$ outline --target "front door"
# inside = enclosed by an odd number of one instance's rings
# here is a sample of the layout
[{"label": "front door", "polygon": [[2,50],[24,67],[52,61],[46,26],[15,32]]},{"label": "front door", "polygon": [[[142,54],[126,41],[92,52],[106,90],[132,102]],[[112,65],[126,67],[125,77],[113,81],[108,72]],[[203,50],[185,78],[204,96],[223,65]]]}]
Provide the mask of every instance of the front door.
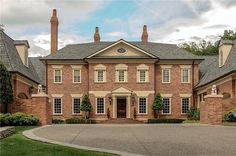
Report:
[{"label": "front door", "polygon": [[117,118],[126,118],[126,98],[119,99],[118,97],[117,102]]}]

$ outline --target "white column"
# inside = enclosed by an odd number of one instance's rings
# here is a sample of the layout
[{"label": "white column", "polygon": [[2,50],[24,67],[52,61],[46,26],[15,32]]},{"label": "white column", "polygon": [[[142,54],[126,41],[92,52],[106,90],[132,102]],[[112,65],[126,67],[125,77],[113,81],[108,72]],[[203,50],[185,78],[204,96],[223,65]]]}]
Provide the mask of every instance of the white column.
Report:
[{"label": "white column", "polygon": [[113,103],[113,118],[117,118],[117,112],[116,114],[117,110],[117,100],[116,96],[113,96],[113,101],[112,99]]},{"label": "white column", "polygon": [[130,118],[130,96],[127,96],[126,99],[126,111],[127,113],[126,114],[127,118]]}]

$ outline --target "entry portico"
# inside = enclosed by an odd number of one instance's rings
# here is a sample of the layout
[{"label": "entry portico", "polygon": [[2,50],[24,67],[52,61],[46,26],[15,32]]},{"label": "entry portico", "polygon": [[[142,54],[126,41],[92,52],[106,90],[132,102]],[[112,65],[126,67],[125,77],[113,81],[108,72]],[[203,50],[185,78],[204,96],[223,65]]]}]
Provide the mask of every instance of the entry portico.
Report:
[{"label": "entry portico", "polygon": [[[130,118],[130,99],[132,92],[132,91],[123,87],[120,87],[116,89],[111,92],[112,96],[113,108],[113,113],[112,118],[122,117],[126,118]],[[122,111],[123,106],[119,107],[116,106],[123,105],[123,100],[119,100],[121,99],[126,99],[125,109],[126,115],[127,116],[119,116],[118,113],[122,113],[123,109]]]}]

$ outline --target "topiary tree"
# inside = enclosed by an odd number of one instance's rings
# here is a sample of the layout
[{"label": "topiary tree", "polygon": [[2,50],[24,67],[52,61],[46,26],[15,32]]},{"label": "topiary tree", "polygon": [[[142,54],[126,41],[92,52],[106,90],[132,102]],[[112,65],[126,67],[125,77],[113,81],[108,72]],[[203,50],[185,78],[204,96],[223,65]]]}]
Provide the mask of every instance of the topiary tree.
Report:
[{"label": "topiary tree", "polygon": [[89,98],[88,95],[84,95],[81,105],[81,106],[80,110],[85,112],[85,116],[87,120],[89,118],[89,114],[92,110],[92,106]]},{"label": "topiary tree", "polygon": [[157,93],[154,98],[154,99],[153,103],[152,108],[154,112],[154,118],[160,117],[160,113],[159,113],[164,107],[161,95],[159,94],[161,93]]},{"label": "topiary tree", "polygon": [[5,105],[5,113],[9,112],[8,111],[8,104],[12,103],[13,101],[13,93],[11,81],[11,76],[9,72],[4,65],[0,62],[0,103],[1,105]]}]

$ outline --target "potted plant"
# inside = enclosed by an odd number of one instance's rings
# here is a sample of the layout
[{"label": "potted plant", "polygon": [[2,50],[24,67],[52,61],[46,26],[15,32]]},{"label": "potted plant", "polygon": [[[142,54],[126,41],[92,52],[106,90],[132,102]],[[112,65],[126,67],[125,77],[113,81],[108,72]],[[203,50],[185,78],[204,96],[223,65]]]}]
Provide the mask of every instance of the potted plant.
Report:
[{"label": "potted plant", "polygon": [[160,116],[160,112],[164,107],[161,95],[159,94],[161,93],[157,93],[154,98],[153,105],[152,103],[152,108],[154,112],[154,118],[159,118]]},{"label": "potted plant", "polygon": [[92,110],[92,106],[89,98],[88,95],[84,95],[83,98],[81,105],[81,106],[80,110],[84,112],[85,112],[85,118],[88,119],[89,117],[89,115]]}]

